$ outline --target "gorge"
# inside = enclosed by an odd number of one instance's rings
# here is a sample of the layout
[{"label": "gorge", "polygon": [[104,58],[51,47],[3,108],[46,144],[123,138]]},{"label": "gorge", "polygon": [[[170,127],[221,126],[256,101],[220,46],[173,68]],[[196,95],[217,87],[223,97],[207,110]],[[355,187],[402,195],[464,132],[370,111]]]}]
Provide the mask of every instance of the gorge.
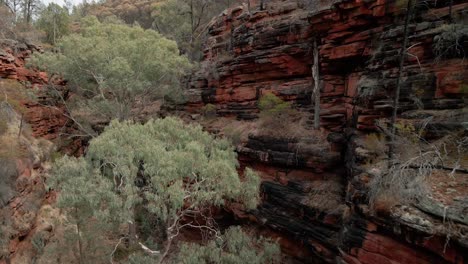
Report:
[{"label": "gorge", "polygon": [[[439,167],[426,179],[432,193],[409,203],[381,203],[369,206],[369,193],[374,178],[382,174],[382,153],[378,153],[371,136],[380,131],[379,121],[391,118],[394,91],[399,71],[399,54],[404,36],[404,0],[338,0],[296,1],[272,0],[268,1],[252,1],[247,5],[230,8],[211,21],[200,67],[187,78],[184,89],[187,99],[186,104],[166,107],[163,115],[179,115],[192,122],[199,122],[209,131],[219,136],[230,134],[227,128],[241,130],[235,143],[241,170],[247,165],[259,173],[262,179],[262,202],[256,210],[247,213],[233,206],[225,208],[236,220],[255,229],[259,233],[278,240],[286,257],[285,263],[345,263],[349,264],[398,263],[468,263],[468,180],[466,155],[457,167]],[[466,33],[468,2],[463,0],[447,1],[418,1],[408,27],[409,37],[399,104],[398,120],[417,129],[423,127],[425,140],[434,142],[454,131],[460,131],[462,139],[467,137],[467,115],[468,60],[458,54],[442,56],[435,47],[441,35],[459,25]],[[31,157],[17,160],[16,197],[9,197],[1,212],[13,215],[17,222],[9,246],[10,263],[32,263],[34,252],[30,241],[36,232],[53,233],[52,228],[40,221],[40,214],[53,203],[54,193],[46,193],[40,173],[44,168]],[[66,107],[45,94],[36,102],[23,100],[25,122],[29,123],[34,137],[54,140],[62,133],[73,133],[73,122],[66,117]],[[36,46],[17,43],[5,43],[0,52],[0,80],[4,86],[11,85],[4,82],[27,82],[30,89],[40,90],[47,82],[47,73],[25,68],[25,61],[32,52],[41,52]],[[291,104],[296,111],[297,119],[287,121],[296,122],[292,132],[264,133],[258,123],[260,112],[258,103],[262,96],[271,93]],[[318,42],[320,81],[320,131],[313,130],[312,75],[314,41]],[[63,149],[67,154],[82,154],[84,148],[81,141],[70,141]],[[460,36],[459,49],[468,52],[468,34]],[[39,205],[28,211],[23,205],[32,200]],[[204,118],[208,104],[215,116]],[[446,22],[457,17],[456,25]]]}]

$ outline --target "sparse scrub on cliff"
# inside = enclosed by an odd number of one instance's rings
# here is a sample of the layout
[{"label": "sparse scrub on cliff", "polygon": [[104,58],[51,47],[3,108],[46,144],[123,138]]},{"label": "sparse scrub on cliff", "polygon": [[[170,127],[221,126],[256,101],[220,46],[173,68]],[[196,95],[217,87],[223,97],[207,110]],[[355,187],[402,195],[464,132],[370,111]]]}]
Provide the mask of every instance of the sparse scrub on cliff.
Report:
[{"label": "sparse scrub on cliff", "polygon": [[433,46],[433,50],[436,55],[438,60],[446,58],[465,58],[466,54],[468,50],[466,50],[467,46],[466,42],[468,42],[468,27],[464,24],[445,24],[436,29],[441,32],[434,37]]},{"label": "sparse scrub on cliff", "polygon": [[216,116],[216,113],[217,109],[215,105],[208,103],[202,109],[202,113],[204,117],[208,118],[212,118]]},{"label": "sparse scrub on cliff", "polygon": [[28,101],[36,101],[36,96],[33,90],[26,87],[24,83],[22,84],[15,80],[4,79],[0,79],[0,100],[7,104],[15,111],[21,114],[25,113],[27,109],[21,102]]},{"label": "sparse scrub on cliff", "polygon": [[[417,203],[419,198],[429,195],[431,191],[428,186],[428,179],[434,171],[439,170],[446,171],[447,178],[456,171],[461,168],[460,163],[466,152],[462,150],[468,145],[464,132],[455,131],[433,142],[429,142],[424,139],[424,127],[418,130],[408,122],[401,121],[396,123],[396,132],[394,146],[395,152],[392,161],[381,161],[368,168],[368,173],[373,177],[368,186],[369,190],[368,196],[370,207],[376,211],[383,210],[388,210],[393,206],[399,204],[404,204]],[[386,134],[390,134],[389,129],[382,124],[378,125]],[[387,163],[391,164],[390,168]],[[380,142],[378,145],[380,150]]]},{"label": "sparse scrub on cliff", "polygon": [[325,181],[312,181],[310,188],[311,190],[307,197],[307,205],[315,209],[326,212],[332,212],[342,210],[344,210],[343,199],[343,192],[344,192],[342,183],[339,182],[339,179],[330,179]]},{"label": "sparse scrub on cliff", "polygon": [[377,90],[379,87],[378,80],[376,79],[365,76],[361,77],[357,85],[358,92],[357,90],[358,97],[357,97],[360,101],[367,102],[376,94]]},{"label": "sparse scrub on cliff", "polygon": [[364,143],[366,149],[370,151],[376,156],[382,156],[386,153],[387,149],[386,142],[385,138],[383,134],[376,133],[372,133],[370,134],[365,136]]},{"label": "sparse scrub on cliff", "polygon": [[[256,136],[265,137],[271,139],[278,139],[292,143],[290,145],[291,151],[296,153],[296,155],[303,152],[323,153],[331,147],[323,130],[316,130],[311,128],[307,128],[307,122],[310,114],[306,112],[302,112],[294,109],[290,103],[285,101],[273,94],[266,94],[260,98],[258,105],[260,109],[260,117],[255,132]],[[293,163],[298,161],[291,161]]]},{"label": "sparse scrub on cliff", "polygon": [[258,106],[260,110],[259,119],[259,125],[257,133],[263,135],[281,138],[292,139],[292,138],[313,137],[322,133],[319,131],[313,131],[305,128],[303,123],[305,122],[306,118],[305,114],[293,108],[292,104],[284,101],[280,98],[272,93],[267,93],[260,98],[258,102]]}]

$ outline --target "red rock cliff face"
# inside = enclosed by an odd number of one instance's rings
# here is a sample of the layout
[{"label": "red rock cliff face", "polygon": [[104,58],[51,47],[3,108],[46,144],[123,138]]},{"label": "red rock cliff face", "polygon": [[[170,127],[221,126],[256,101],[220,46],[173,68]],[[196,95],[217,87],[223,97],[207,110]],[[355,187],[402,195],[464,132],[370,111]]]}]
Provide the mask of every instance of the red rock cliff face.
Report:
[{"label": "red rock cliff face", "polygon": [[[66,111],[64,106],[57,102],[52,101],[50,96],[45,93],[44,87],[48,82],[48,78],[47,73],[32,69],[26,67],[26,60],[30,57],[33,52],[41,52],[40,48],[34,45],[11,41],[11,43],[0,43],[0,78],[15,80],[23,84],[25,89],[30,89],[34,90],[37,97],[36,100],[24,100],[20,102],[25,108],[24,119],[30,126],[35,137],[41,137],[50,140],[55,140],[62,134],[66,134],[73,130],[73,124],[65,115]],[[77,141],[67,146],[67,151],[71,154],[80,148],[80,142]],[[61,80],[57,84],[62,85]]]},{"label": "red rock cliff face", "polygon": [[[410,208],[402,208],[398,212],[378,217],[365,212],[362,199],[366,178],[360,176],[356,164],[359,159],[356,142],[362,133],[373,130],[375,119],[390,116],[393,96],[398,70],[399,51],[403,40],[403,13],[400,1],[381,0],[307,1],[291,1],[271,0],[266,2],[263,10],[256,4],[248,11],[246,6],[230,9],[213,21],[209,31],[202,69],[193,74],[187,85],[188,111],[198,111],[201,106],[210,103],[216,106],[218,116],[248,120],[256,118],[258,112],[257,103],[261,95],[270,92],[292,102],[302,111],[308,112],[313,121],[310,96],[312,83],[311,72],[314,38],[318,39],[320,56],[321,92],[320,118],[323,128],[330,133],[328,137],[333,146],[331,150],[320,153],[294,151],[294,142],[283,142],[277,139],[253,136],[238,150],[242,163],[254,167],[266,179],[262,186],[265,198],[255,215],[258,222],[288,237],[297,245],[283,245],[286,251],[304,263],[464,263],[468,261],[466,235],[447,241],[447,236],[433,231],[443,220]],[[423,109],[436,120],[434,127],[449,129],[459,128],[466,119],[466,104],[463,98],[468,76],[468,60],[455,57],[438,58],[433,49],[434,39],[443,29],[449,14],[448,1],[423,6],[420,0],[409,27],[408,55],[405,63],[399,115],[412,119],[424,118],[414,114],[416,109]],[[324,211],[309,199],[322,182],[334,187],[319,191],[341,201],[334,212]],[[467,1],[453,1],[452,16],[466,16],[468,5]],[[437,119],[437,112],[449,109],[454,113],[449,119]],[[466,41],[460,48],[467,50]]]},{"label": "red rock cliff face", "polygon": [[[313,1],[302,5],[296,1],[278,1],[266,1],[266,10],[249,11],[241,7],[229,10],[213,22],[206,45],[204,67],[192,77],[189,87],[190,101],[188,106],[196,106],[205,103],[213,103],[217,105],[219,115],[234,115],[240,118],[248,118],[255,114],[257,101],[260,95],[271,91],[287,100],[294,101],[304,108],[310,105],[312,52],[312,41],[316,36],[319,40],[320,60],[320,71],[322,78],[321,120],[326,128],[339,131],[352,119],[353,110],[357,113],[357,120],[361,129],[372,128],[372,122],[376,117],[388,114],[397,72],[399,46],[402,42],[401,8],[392,1]],[[439,33],[449,11],[447,6],[434,7],[417,9],[410,30],[409,56],[406,65],[401,103],[404,110],[415,109],[419,103],[426,109],[463,108],[462,89],[468,75],[467,61],[459,58],[438,61],[432,49],[434,36]],[[370,104],[364,108],[355,103],[359,90],[371,90]],[[464,1],[455,1],[451,12],[461,15],[465,14],[468,3]]]}]

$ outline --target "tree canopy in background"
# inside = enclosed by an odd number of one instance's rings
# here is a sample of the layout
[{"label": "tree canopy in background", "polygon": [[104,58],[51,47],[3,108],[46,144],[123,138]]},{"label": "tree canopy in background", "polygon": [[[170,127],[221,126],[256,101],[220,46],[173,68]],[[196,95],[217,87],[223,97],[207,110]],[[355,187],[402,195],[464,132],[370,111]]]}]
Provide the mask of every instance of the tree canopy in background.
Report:
[{"label": "tree canopy in background", "polygon": [[192,66],[186,56],[180,56],[177,44],[152,30],[145,30],[138,26],[128,26],[118,21],[100,22],[94,17],[87,17],[81,21],[81,27],[80,32],[63,37],[57,44],[56,51],[52,51],[41,54],[35,54],[32,60],[32,64],[51,73],[55,73],[67,80],[69,87],[79,96],[71,110],[74,115],[82,117],[86,120],[97,119],[110,121],[115,118],[123,120],[135,117],[131,110],[138,104],[142,105],[149,101],[163,98],[173,100],[180,100],[179,79]]},{"label": "tree canopy in background", "polygon": [[[60,191],[59,204],[67,211],[73,225],[80,225],[76,229],[78,240],[83,237],[79,232],[86,232],[86,223],[97,222],[105,223],[109,226],[122,225],[128,223],[135,223],[136,215],[144,213],[146,217],[154,216],[153,225],[157,224],[162,231],[158,258],[163,259],[167,256],[174,240],[183,228],[206,229],[215,238],[220,236],[218,228],[209,221],[203,224],[189,219],[198,215],[209,217],[208,212],[212,206],[221,206],[227,201],[243,203],[246,208],[255,208],[258,201],[259,178],[250,169],[245,172],[245,180],[241,181],[236,170],[238,165],[237,158],[232,146],[226,141],[213,138],[198,125],[185,125],[181,120],[174,118],[151,120],[145,124],[135,124],[131,122],[112,122],[101,135],[91,141],[87,156],[78,159],[65,157],[57,162],[49,184]],[[199,247],[193,249],[200,257],[208,259],[217,254],[218,247],[214,242],[204,254]],[[96,232],[89,239],[97,241],[105,241],[103,233]],[[137,239],[130,229],[128,239]],[[79,241],[81,245],[96,244],[88,241]],[[251,250],[248,245],[237,245],[246,250]],[[80,255],[90,253],[82,251]],[[82,257],[89,260],[91,256]],[[213,251],[208,256],[207,251]]]},{"label": "tree canopy in background", "polygon": [[202,42],[207,31],[209,22],[227,8],[233,4],[242,2],[243,1],[225,0],[166,0],[155,6],[152,16],[154,20],[153,25],[154,29],[157,30],[166,36],[177,41],[182,52],[188,54],[192,60],[197,61],[202,58]]},{"label": "tree canopy in background", "polygon": [[54,3],[50,3],[45,9],[41,11],[37,24],[38,28],[42,30],[46,33],[45,41],[51,44],[55,45],[60,38],[65,35],[69,34],[71,21],[68,9],[60,6]]},{"label": "tree canopy in background", "polygon": [[201,59],[201,47],[203,39],[207,30],[207,26],[212,19],[218,15],[225,9],[233,5],[242,3],[242,0],[139,0],[135,1],[115,0],[109,0],[98,3],[92,4],[83,3],[77,10],[78,13],[84,13],[96,16],[102,21],[111,17],[116,17],[128,24],[132,25],[137,23],[144,28],[150,28],[177,42],[182,53],[187,54],[190,59],[194,61]]}]

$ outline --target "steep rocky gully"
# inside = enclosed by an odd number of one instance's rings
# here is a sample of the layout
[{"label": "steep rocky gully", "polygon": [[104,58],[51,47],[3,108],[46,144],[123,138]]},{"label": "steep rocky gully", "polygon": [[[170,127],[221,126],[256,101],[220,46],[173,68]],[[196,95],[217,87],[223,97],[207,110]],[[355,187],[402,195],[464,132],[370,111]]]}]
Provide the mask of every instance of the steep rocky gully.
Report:
[{"label": "steep rocky gully", "polygon": [[[283,250],[294,263],[468,263],[468,181],[466,173],[457,174],[458,181],[451,182],[447,175],[439,181],[448,184],[456,193],[443,201],[431,200],[433,206],[420,207],[404,205],[372,211],[367,204],[368,184],[374,176],[368,171],[370,153],[362,142],[368,134],[376,131],[375,121],[391,116],[392,96],[398,71],[399,50],[402,42],[404,13],[400,1],[382,0],[340,0],[293,1],[271,0],[251,3],[250,10],[245,6],[229,9],[212,21],[205,47],[205,56],[201,69],[193,74],[185,84],[189,102],[178,109],[196,121],[200,121],[213,133],[226,133],[226,127],[237,126],[247,131],[258,116],[258,100],[263,94],[272,93],[291,103],[306,120],[301,129],[312,130],[313,108],[311,101],[313,50],[313,39],[318,40],[322,86],[320,106],[321,133],[314,139],[298,136],[291,138],[252,132],[236,141],[241,165],[253,167],[261,174],[263,202],[256,211],[249,214],[231,208],[231,212],[241,221],[256,228],[260,233],[279,239]],[[448,131],[463,129],[463,122],[467,122],[465,97],[468,75],[468,61],[458,57],[438,58],[433,52],[434,38],[442,31],[449,16],[467,17],[468,1],[454,0],[451,9],[447,1],[419,1],[409,27],[410,37],[401,94],[399,118],[417,125],[430,117],[432,121],[426,128],[428,135],[435,139]],[[21,172],[16,185],[18,195],[4,204],[2,210],[27,223],[22,223],[11,236],[10,253],[17,260],[28,251],[20,244],[31,237],[31,230],[48,231],[37,220],[40,210],[35,212],[21,209],[24,200],[33,195],[44,195],[41,177],[36,177],[28,190],[18,183],[43,169],[33,160],[18,160],[18,168]],[[38,103],[22,102],[27,107],[23,117],[30,125],[34,136],[52,140],[62,133],[71,133],[72,123],[63,115],[64,107],[57,106],[45,94]],[[0,53],[0,77],[31,83],[33,88],[47,83],[46,75],[25,69],[24,60],[35,46],[10,46]],[[214,106],[216,114],[208,122],[200,115],[208,105]],[[456,226],[456,234],[444,227],[449,217],[452,226]],[[80,142],[72,142],[68,150],[74,153]],[[52,199],[44,197],[41,203],[46,204]],[[369,92],[362,101],[363,90]],[[468,51],[465,39],[462,48]]]}]

